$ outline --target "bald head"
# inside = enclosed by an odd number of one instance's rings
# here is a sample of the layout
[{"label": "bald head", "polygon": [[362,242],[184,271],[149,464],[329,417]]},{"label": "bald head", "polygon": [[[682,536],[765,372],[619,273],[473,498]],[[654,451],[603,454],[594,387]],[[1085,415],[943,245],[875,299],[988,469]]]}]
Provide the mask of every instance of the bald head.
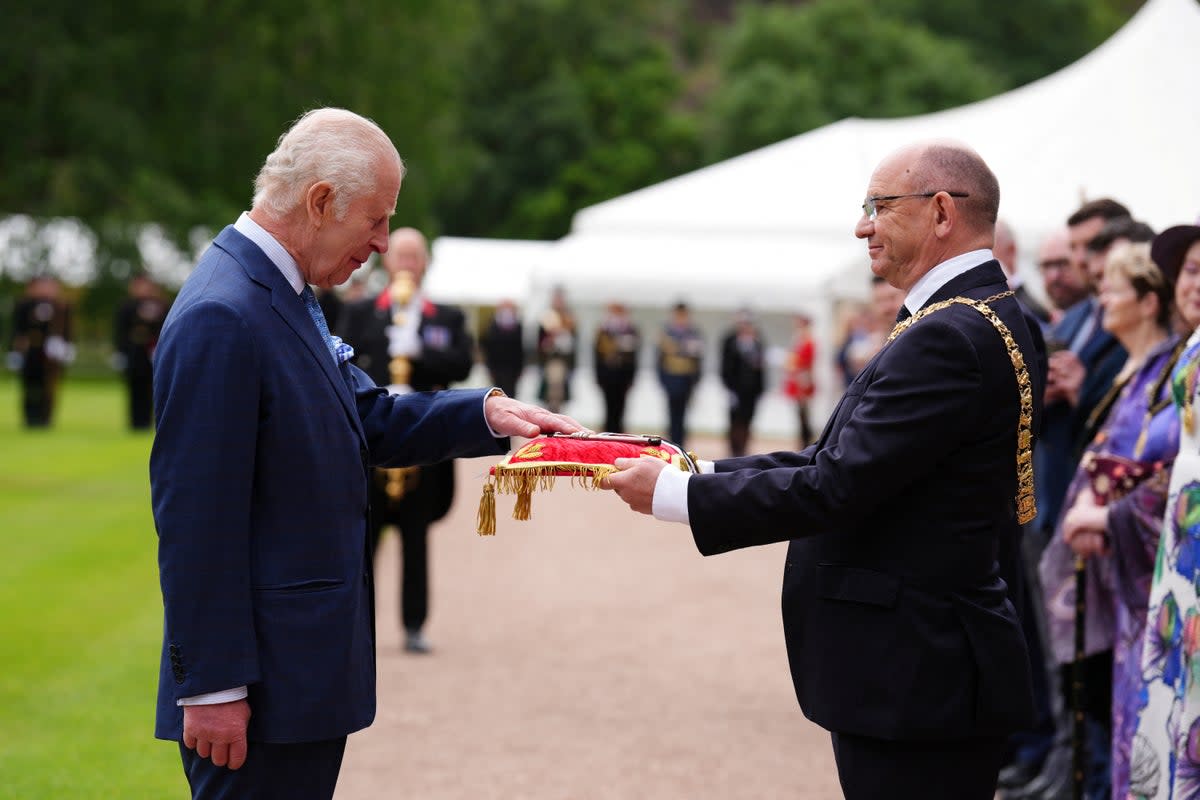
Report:
[{"label": "bald head", "polygon": [[876,213],[864,213],[856,227],[855,235],[867,241],[872,271],[906,292],[930,269],[950,258],[973,250],[992,247],[999,203],[999,187],[995,176],[979,154],[963,144],[944,141],[929,141],[909,145],[896,151],[883,160],[872,175],[867,192]]},{"label": "bald head", "polygon": [[394,277],[401,272],[406,272],[411,275],[415,284],[420,285],[425,274],[429,258],[427,240],[421,232],[411,227],[397,228],[390,234],[388,251],[382,257],[383,263],[390,276]]}]

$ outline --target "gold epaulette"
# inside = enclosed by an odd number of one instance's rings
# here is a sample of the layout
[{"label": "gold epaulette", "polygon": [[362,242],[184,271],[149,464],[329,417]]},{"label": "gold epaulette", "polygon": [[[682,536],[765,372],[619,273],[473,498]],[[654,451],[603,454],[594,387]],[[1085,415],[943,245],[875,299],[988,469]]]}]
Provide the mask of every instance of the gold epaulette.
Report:
[{"label": "gold epaulette", "polygon": [[1018,485],[1016,499],[1018,523],[1024,524],[1034,519],[1037,514],[1033,483],[1032,440],[1032,417],[1033,411],[1031,379],[1023,356],[1009,329],[988,304],[1013,295],[1012,291],[1004,291],[981,301],[959,296],[935,303],[920,310],[914,315],[896,324],[886,342],[890,342],[914,323],[933,313],[956,304],[966,305],[975,309],[989,321],[1003,339],[1015,373],[1019,393],[1020,409],[1017,436],[1017,453],[1016,460]]}]

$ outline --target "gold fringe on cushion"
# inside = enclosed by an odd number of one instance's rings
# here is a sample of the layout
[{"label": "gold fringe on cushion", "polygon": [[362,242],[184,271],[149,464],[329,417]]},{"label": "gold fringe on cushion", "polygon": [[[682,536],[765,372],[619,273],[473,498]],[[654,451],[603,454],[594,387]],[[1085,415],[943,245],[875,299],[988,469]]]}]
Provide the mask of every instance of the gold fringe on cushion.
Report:
[{"label": "gold fringe on cushion", "polygon": [[493,535],[495,531],[495,493],[515,494],[517,498],[512,517],[524,521],[531,518],[533,491],[550,491],[554,486],[557,478],[564,477],[570,479],[572,485],[591,490],[602,490],[604,478],[618,470],[612,465],[588,465],[565,463],[548,463],[535,466],[513,466],[502,464],[495,466],[494,479],[489,477],[483,489],[477,521],[477,532],[481,535]]},{"label": "gold fringe on cushion", "polygon": [[496,525],[495,491],[490,477],[484,485],[479,507],[477,521],[477,533],[482,536],[495,534]]}]

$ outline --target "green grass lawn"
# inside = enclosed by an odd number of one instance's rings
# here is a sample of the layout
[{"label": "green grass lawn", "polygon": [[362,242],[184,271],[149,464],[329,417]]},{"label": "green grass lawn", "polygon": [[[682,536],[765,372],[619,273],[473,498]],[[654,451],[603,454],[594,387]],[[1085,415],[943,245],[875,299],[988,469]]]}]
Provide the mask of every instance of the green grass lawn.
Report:
[{"label": "green grass lawn", "polygon": [[153,714],[161,630],[161,607],[155,559],[156,544],[150,508],[147,464],[152,435],[131,433],[126,426],[123,388],[116,382],[74,381],[62,386],[55,424],[50,430],[28,431],[21,426],[17,383],[9,376],[0,377],[0,581],[0,798],[182,798],[188,796],[175,745],[153,739]]}]

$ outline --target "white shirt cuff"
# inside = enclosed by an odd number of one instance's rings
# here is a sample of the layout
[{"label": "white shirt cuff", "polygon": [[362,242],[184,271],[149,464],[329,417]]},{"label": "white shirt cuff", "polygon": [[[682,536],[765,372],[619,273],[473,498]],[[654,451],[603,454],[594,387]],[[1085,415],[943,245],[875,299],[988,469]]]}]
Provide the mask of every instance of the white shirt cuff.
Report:
[{"label": "white shirt cuff", "polygon": [[236,688],[184,698],[177,700],[177,706],[200,705],[209,705],[230,702],[246,698],[249,694],[245,685]]},{"label": "white shirt cuff", "polygon": [[689,524],[688,503],[688,484],[691,474],[671,466],[660,471],[656,481],[652,503],[652,513],[655,518],[664,521]]},{"label": "white shirt cuff", "polygon": [[493,438],[506,438],[495,431],[487,420],[486,413],[486,403],[489,397],[496,396],[508,396],[498,387],[492,387],[484,397],[483,400],[483,407],[485,424]]}]

